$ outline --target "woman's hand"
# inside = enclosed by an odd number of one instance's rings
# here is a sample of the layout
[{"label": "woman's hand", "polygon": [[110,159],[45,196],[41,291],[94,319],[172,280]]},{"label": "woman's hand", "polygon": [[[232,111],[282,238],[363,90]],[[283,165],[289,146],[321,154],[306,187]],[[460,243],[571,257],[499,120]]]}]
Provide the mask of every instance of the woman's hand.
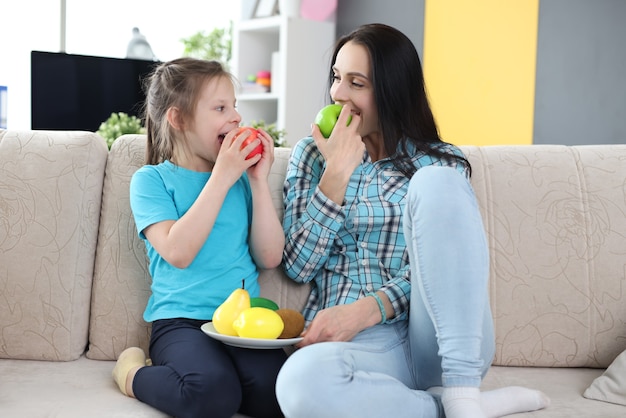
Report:
[{"label": "woman's hand", "polygon": [[334,341],[350,341],[361,331],[365,329],[381,322],[381,313],[376,300],[372,297],[365,297],[351,304],[339,305],[324,309],[317,313],[307,329],[301,334],[304,339],[296,347],[302,347],[319,342]]},{"label": "woman's hand", "polygon": [[[345,194],[351,175],[362,162],[365,150],[365,146],[361,137],[358,132],[361,121],[360,115],[356,114],[351,115],[351,109],[344,105],[330,137],[326,140],[321,133],[317,125],[313,125],[312,135],[319,150],[326,162],[326,166],[319,183],[320,190],[330,199],[339,205],[343,205]],[[353,116],[350,125],[346,126],[349,116]]]},{"label": "woman's hand", "polygon": [[[351,174],[358,165],[362,162],[365,146],[358,131],[361,121],[360,115],[356,114],[352,115],[350,106],[343,106],[337,121],[329,138],[324,138],[318,126],[314,124],[312,127],[312,135],[319,150],[326,161],[327,166],[334,166],[344,168]],[[346,127],[349,117],[352,117],[350,124]]]}]

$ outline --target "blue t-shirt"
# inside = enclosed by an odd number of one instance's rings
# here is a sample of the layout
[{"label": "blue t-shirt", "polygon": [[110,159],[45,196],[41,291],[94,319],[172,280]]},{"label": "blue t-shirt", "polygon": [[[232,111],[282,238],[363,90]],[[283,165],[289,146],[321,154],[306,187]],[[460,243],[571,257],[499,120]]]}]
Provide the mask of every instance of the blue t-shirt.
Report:
[{"label": "blue t-shirt", "polygon": [[149,260],[149,271],[152,278],[151,293],[144,314],[144,319],[149,322],[157,320],[178,317],[210,321],[215,310],[244,280],[251,297],[259,296],[258,272],[248,246],[249,229],[252,215],[252,200],[249,182],[245,173],[229,190],[209,237],[191,264],[185,269],[176,268],[163,259],[144,236],[143,232],[146,227],[165,220],[179,220],[194,203],[212,173],[191,171],[166,161],[160,164],[143,166],[132,177],[130,187],[130,204],[140,237],[144,240]]}]

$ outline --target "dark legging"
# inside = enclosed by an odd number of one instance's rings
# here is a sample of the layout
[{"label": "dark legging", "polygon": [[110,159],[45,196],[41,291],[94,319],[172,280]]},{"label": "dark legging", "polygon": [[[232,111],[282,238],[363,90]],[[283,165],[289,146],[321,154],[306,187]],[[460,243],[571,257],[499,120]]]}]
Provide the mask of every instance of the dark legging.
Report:
[{"label": "dark legging", "polygon": [[273,418],[282,417],[275,395],[275,381],[279,370],[286,359],[286,353],[281,349],[247,349],[228,346],[207,336],[199,327],[206,321],[183,319],[158,320],[153,323],[150,345],[150,356],[153,365],[139,369],[133,381],[133,391],[137,399],[177,418],[230,418],[237,412],[256,418]]}]

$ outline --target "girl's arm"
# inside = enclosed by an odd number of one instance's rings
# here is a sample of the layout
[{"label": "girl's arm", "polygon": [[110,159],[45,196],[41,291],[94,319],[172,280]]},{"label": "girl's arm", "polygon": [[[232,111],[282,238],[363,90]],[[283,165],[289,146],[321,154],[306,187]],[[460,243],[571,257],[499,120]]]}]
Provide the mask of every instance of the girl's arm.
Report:
[{"label": "girl's arm", "polygon": [[194,203],[184,215],[177,220],[162,221],[151,225],[144,230],[144,234],[154,248],[167,262],[176,267],[183,269],[190,265],[204,244],[211,232],[229,189],[241,176],[243,172],[258,161],[258,155],[246,161],[245,157],[255,146],[250,144],[242,150],[239,150],[244,139],[241,134],[231,142],[231,137],[236,131],[232,131],[226,138],[223,143],[212,173],[210,177]]},{"label": "girl's arm", "polygon": [[248,176],[252,193],[252,220],[250,231],[249,243],[252,256],[259,267],[267,269],[277,267],[281,262],[285,239],[280,221],[273,204],[268,180],[269,172],[274,160],[274,151],[273,140],[266,132],[259,130],[263,148],[262,156],[258,163],[248,169]]}]

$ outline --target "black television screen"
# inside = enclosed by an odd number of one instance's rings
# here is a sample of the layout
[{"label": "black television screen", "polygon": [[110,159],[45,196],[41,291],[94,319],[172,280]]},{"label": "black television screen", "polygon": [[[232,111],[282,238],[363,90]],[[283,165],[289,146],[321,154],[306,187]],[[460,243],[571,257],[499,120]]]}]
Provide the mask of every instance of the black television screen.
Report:
[{"label": "black television screen", "polygon": [[31,51],[31,128],[41,130],[84,130],[93,132],[97,131],[101,123],[110,117],[111,113],[122,112],[139,117],[145,96],[142,87],[142,79],[151,72],[157,62],[134,59],[113,58],[38,51]]}]

